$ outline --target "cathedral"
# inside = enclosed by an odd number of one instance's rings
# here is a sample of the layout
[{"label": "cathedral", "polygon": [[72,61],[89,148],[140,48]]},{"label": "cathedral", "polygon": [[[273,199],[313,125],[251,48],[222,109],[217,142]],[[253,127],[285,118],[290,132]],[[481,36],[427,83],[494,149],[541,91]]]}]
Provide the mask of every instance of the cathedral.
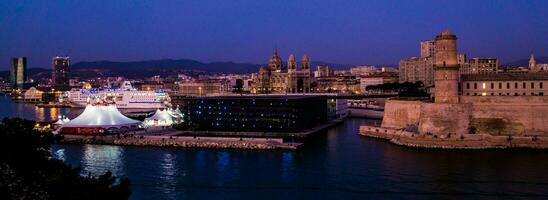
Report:
[{"label": "cathedral", "polygon": [[252,88],[252,93],[306,93],[310,92],[311,79],[310,64],[310,60],[306,54],[302,57],[301,64],[299,69],[294,55],[292,54],[289,56],[286,67],[283,62],[276,48],[270,59],[267,67],[260,67],[258,74],[254,80],[254,84]]}]

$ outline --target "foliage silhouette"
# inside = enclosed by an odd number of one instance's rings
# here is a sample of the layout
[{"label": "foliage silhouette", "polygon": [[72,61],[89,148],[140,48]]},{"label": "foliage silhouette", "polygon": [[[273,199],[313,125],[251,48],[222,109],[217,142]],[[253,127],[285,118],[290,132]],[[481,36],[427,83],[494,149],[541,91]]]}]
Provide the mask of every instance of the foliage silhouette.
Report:
[{"label": "foliage silhouette", "polygon": [[40,132],[34,129],[35,121],[16,118],[4,118],[0,124],[0,199],[25,199],[42,200],[53,199],[57,200],[72,199],[86,200],[97,199],[127,199],[131,193],[129,187],[130,185],[129,180],[124,178],[119,180],[113,176],[111,172],[107,172],[99,177],[87,176],[80,176],[80,169],[69,166],[65,164],[60,160],[52,158],[50,152],[50,145],[55,141],[61,139],[57,136],[55,136],[50,132]]}]

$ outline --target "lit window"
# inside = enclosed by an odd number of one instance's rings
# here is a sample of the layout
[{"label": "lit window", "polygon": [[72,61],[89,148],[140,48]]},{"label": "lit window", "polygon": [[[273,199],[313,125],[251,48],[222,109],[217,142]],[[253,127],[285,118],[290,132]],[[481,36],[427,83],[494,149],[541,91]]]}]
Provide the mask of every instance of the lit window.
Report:
[{"label": "lit window", "polygon": [[[482,89],[486,89],[486,83],[484,83],[486,82],[482,83]],[[483,96],[485,96],[484,94]]]}]

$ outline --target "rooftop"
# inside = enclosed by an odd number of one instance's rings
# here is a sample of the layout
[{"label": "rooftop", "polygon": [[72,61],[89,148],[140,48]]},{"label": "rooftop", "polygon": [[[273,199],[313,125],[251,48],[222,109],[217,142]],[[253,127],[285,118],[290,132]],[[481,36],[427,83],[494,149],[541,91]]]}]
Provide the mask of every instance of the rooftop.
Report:
[{"label": "rooftop", "polygon": [[548,80],[548,73],[544,72],[541,72],[537,73],[505,73],[483,74],[474,74],[462,75],[461,78],[462,81],[503,81],[524,80]]}]

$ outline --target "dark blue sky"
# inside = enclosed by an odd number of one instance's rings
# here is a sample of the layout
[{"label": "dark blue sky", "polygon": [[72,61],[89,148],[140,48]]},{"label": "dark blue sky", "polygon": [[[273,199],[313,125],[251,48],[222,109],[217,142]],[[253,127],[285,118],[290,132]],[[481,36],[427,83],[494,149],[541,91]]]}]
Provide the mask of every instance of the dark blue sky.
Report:
[{"label": "dark blue sky", "polygon": [[370,1],[362,0],[353,1],[255,0],[242,1],[238,0],[153,1],[89,0],[42,1],[36,0],[1,0],[0,5],[0,64],[0,69],[8,69],[10,56],[26,56],[30,67],[49,67],[52,56],[59,54],[72,56],[73,62],[82,61],[107,60],[122,61],[173,58],[188,58],[204,61],[225,61],[265,63],[274,47],[278,47],[285,61],[289,53],[295,53],[300,58],[303,53],[308,53],[312,60],[336,63],[361,64],[397,64],[401,58],[419,55],[419,40],[432,38],[442,30],[448,29],[459,36],[459,51],[467,53],[469,57],[490,56],[499,58],[503,63],[517,59],[527,58],[532,50],[537,56],[548,55],[548,1],[497,0],[493,1],[471,0]]}]

